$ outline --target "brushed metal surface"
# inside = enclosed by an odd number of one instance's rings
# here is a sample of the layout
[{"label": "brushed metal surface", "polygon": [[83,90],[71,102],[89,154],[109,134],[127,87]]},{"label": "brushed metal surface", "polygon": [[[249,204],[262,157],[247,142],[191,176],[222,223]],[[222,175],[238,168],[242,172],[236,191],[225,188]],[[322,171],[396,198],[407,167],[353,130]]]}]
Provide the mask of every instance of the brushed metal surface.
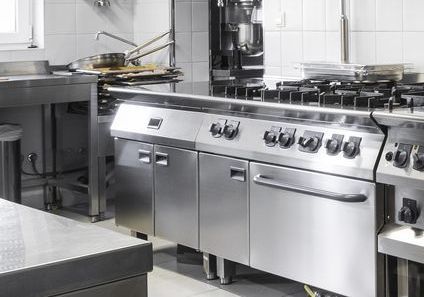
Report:
[{"label": "brushed metal surface", "polygon": [[193,151],[178,149],[162,146],[155,146],[154,152],[155,170],[155,232],[156,236],[196,249],[199,249],[199,222],[198,209],[199,205],[198,198],[198,153]]},{"label": "brushed metal surface", "polygon": [[53,296],[145,274],[153,269],[153,256],[151,243],[130,237],[105,229],[61,217],[0,199],[0,297],[23,296]]},{"label": "brushed metal surface", "polygon": [[353,126],[357,129],[371,129],[375,133],[382,133],[371,118],[371,111],[365,110],[344,109],[324,107],[290,104],[282,104],[248,100],[236,100],[229,98],[225,98],[215,97],[210,95],[210,84],[207,82],[196,82],[194,83],[186,83],[155,86],[145,86],[142,88],[120,87],[109,87],[108,90],[112,95],[118,98],[134,104],[150,104],[159,105],[166,108],[170,107],[202,110],[206,112],[211,112],[242,113],[254,118],[267,117],[291,119],[299,119],[312,121],[316,124],[323,124],[332,125],[336,123],[341,126]]},{"label": "brushed metal surface", "polygon": [[[377,297],[377,255],[376,236],[377,232],[376,211],[376,186],[372,183],[292,169],[250,162],[250,263],[252,267],[348,296]],[[257,184],[252,178],[258,175],[267,176],[303,187],[308,187],[340,193],[354,193],[364,195],[369,198],[365,202],[349,203],[329,200],[314,196]]]},{"label": "brushed metal surface", "polygon": [[[311,127],[310,123],[304,122],[295,124],[284,121],[268,121],[223,115],[206,114],[202,126],[196,139],[196,150],[234,157],[238,157],[250,160],[254,160],[286,166],[307,169],[305,170],[317,171],[369,180],[374,180],[376,161],[378,158],[384,139],[384,135],[378,134],[368,133],[354,129],[343,129],[339,126],[335,127]],[[331,138],[333,134],[340,134],[344,135],[346,139],[353,136],[362,138],[361,146],[359,155],[353,159],[344,158],[342,153],[335,155],[329,155],[323,145],[318,152],[312,156],[310,154],[300,151],[297,141],[308,130],[316,131],[324,133],[324,138],[322,142],[325,144],[327,140]],[[281,149],[278,144],[273,147],[267,146],[262,139],[265,132],[273,127],[281,127],[283,132],[286,128],[291,128],[296,129],[296,135],[295,144],[288,149]],[[240,122],[239,132],[234,140],[228,141],[224,137],[218,138],[212,137],[209,131],[212,124],[220,119],[232,120]]]},{"label": "brushed metal surface", "polygon": [[[236,262],[249,265],[249,211],[248,190],[249,188],[247,179],[248,173],[248,161],[200,153],[199,156],[199,197],[200,209],[199,213],[200,223],[200,249],[205,252]],[[231,174],[232,168],[239,168],[245,170],[246,178],[244,182],[239,179],[232,179]]]},{"label": "brushed metal surface", "polygon": [[[424,147],[424,124],[422,128],[418,128],[417,126],[419,122],[413,122],[415,123],[408,128],[407,126],[390,126],[388,134],[388,138],[384,147],[382,157],[379,162],[376,178],[378,182],[394,185],[401,185],[401,186],[424,190],[424,172],[413,169],[413,155],[416,153],[420,146]],[[409,144],[414,146],[410,156],[410,160],[406,168],[398,168],[393,165],[393,161],[389,161],[384,158],[385,155],[390,152],[394,153],[398,150],[396,145],[400,143],[403,144]],[[396,118],[394,122],[398,123]]]},{"label": "brushed metal surface", "polygon": [[116,224],[124,226],[132,230],[151,235],[155,235],[154,224],[154,202],[153,149],[153,145],[125,140],[115,139],[115,166],[116,188],[117,190],[115,202],[116,208]]},{"label": "brushed metal surface", "polygon": [[45,60],[46,61],[24,61],[2,62],[0,64],[0,76],[10,76],[25,75],[50,74],[50,67],[49,62]]},{"label": "brushed metal surface", "polygon": [[387,224],[378,236],[378,251],[381,253],[404,259],[424,264],[424,236],[423,231],[420,231],[409,226],[402,226],[395,224]]},{"label": "brushed metal surface", "polygon": [[[148,107],[139,105],[125,103],[120,106],[114,121],[111,127],[111,132],[112,136],[163,145],[172,146],[190,149],[194,149],[195,145],[194,143],[200,126],[203,120],[203,116],[201,113],[168,109]],[[162,119],[162,123],[158,129],[149,128],[149,121],[152,119]]]}]

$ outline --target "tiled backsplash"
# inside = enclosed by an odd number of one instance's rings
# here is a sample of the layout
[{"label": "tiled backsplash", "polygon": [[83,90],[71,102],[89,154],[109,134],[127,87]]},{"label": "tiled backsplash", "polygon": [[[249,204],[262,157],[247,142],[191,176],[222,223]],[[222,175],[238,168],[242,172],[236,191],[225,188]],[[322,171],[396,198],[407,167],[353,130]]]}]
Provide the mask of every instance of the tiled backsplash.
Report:
[{"label": "tiled backsplash", "polygon": [[[325,61],[338,62],[340,58],[340,42],[339,31],[340,9],[340,0],[264,0],[265,54],[266,73],[269,75],[286,77],[290,76],[298,77],[299,73],[294,67],[295,63],[305,61]],[[424,0],[348,0],[348,15],[350,23],[350,59],[352,63],[413,63],[419,72],[424,72],[424,10]]]},{"label": "tiled backsplash", "polygon": [[97,31],[102,30],[110,32],[131,40],[133,39],[133,12],[134,0],[114,0],[110,8],[101,8],[93,6],[93,0],[44,0],[45,4],[44,13],[45,14],[44,21],[45,34],[44,39],[44,49],[17,50],[15,51],[0,51],[0,61],[27,60],[33,60],[48,59],[52,65],[65,64],[79,57],[83,57],[105,52],[120,52],[128,48],[124,43],[102,36],[98,42],[94,38]]},{"label": "tiled backsplash", "polygon": [[[44,48],[12,51],[0,51],[0,61],[33,60],[48,59],[52,65],[61,65],[66,64],[78,58],[106,52],[122,52],[131,46],[102,35],[97,42],[94,37],[97,31],[102,30],[107,31],[140,44],[161,33],[168,31],[170,27],[170,13],[169,0],[112,0],[110,8],[100,8],[93,5],[93,0],[45,0],[44,15],[45,32],[44,37]],[[176,47],[177,65],[183,68],[186,80],[208,80],[209,61],[208,52],[209,47],[208,28],[208,0],[176,0]],[[169,60],[169,53],[166,49],[143,59],[147,63],[167,64]],[[165,38],[156,44],[167,42]]]},{"label": "tiled backsplash", "polygon": [[185,80],[190,81],[204,81],[209,79],[209,37],[208,33],[209,15],[208,0],[176,0],[176,56],[177,66],[181,67],[185,75]]}]

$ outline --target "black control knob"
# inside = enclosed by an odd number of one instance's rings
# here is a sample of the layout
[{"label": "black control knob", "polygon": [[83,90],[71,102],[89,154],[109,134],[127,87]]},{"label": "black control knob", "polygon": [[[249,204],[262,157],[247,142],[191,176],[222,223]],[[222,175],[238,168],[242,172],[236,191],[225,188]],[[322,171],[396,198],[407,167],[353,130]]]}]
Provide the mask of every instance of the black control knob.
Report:
[{"label": "black control knob", "polygon": [[267,146],[275,146],[277,141],[277,133],[274,131],[266,131],[263,138]]},{"label": "black control knob", "polygon": [[414,224],[417,222],[418,216],[418,210],[416,207],[412,206],[403,206],[400,211],[399,210],[398,217],[399,221],[406,222],[404,223],[410,224]]},{"label": "black control knob", "polygon": [[289,133],[281,133],[279,136],[278,140],[279,144],[282,148],[289,148],[293,143],[293,136]]},{"label": "black control knob", "polygon": [[340,142],[336,139],[329,139],[326,143],[326,148],[328,153],[333,155],[338,153],[340,149]]},{"label": "black control knob", "polygon": [[232,124],[229,124],[224,127],[223,133],[224,137],[228,140],[232,140],[233,139],[237,136],[238,132],[238,127]]},{"label": "black control knob", "polygon": [[348,142],[346,142],[343,148],[343,150],[345,157],[349,158],[353,158],[359,154],[359,147],[357,143],[350,141]]},{"label": "black control knob", "polygon": [[416,170],[420,171],[424,171],[424,153],[418,153],[413,156],[413,168]]},{"label": "black control knob", "polygon": [[314,136],[310,137],[304,138],[303,137],[299,139],[299,145],[303,147],[303,148],[307,148],[311,151],[316,151],[319,147],[320,143],[320,139],[318,137]]},{"label": "black control knob", "polygon": [[211,132],[212,136],[217,138],[222,136],[223,131],[223,127],[221,123],[217,122],[216,122],[212,124],[209,131]]},{"label": "black control knob", "polygon": [[397,150],[395,154],[394,155],[394,161],[393,165],[396,167],[400,168],[404,168],[407,167],[409,159],[409,155],[407,151],[403,150]]},{"label": "black control knob", "polygon": [[386,153],[385,157],[386,161],[390,162],[391,161],[393,160],[393,156],[394,156],[393,152],[390,152]]}]

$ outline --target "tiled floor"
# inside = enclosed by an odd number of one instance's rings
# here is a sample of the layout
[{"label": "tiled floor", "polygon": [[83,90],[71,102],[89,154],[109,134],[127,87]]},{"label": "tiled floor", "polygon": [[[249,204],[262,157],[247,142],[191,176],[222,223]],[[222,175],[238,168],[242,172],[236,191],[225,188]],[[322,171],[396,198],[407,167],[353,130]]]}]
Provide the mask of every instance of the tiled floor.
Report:
[{"label": "tiled floor", "polygon": [[[177,261],[177,249],[175,244],[156,238],[148,238],[152,241],[154,249],[154,268],[153,272],[149,274],[149,297],[235,297],[239,296],[252,297],[281,297],[285,296],[302,297],[307,296],[301,284],[255,270],[241,265],[237,267],[237,276],[233,284],[226,286],[221,286],[218,280],[210,281],[205,280],[202,268],[202,258],[200,254],[193,254],[187,253],[183,255],[179,255]],[[129,235],[128,229],[115,227],[114,219],[108,220],[96,223],[96,225]],[[87,217],[66,211],[59,211],[56,213],[82,222],[89,222]]]}]

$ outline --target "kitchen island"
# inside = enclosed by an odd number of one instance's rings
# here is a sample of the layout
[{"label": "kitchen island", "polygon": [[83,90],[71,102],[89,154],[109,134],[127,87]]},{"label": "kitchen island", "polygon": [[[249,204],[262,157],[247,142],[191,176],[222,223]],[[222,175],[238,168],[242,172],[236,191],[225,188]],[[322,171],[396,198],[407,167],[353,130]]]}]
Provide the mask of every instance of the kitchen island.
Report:
[{"label": "kitchen island", "polygon": [[84,296],[135,297],[142,297],[147,296],[147,273],[151,271],[153,266],[152,244],[148,242],[91,225],[81,223],[0,199],[0,297],[21,296],[65,296],[80,297]]}]

